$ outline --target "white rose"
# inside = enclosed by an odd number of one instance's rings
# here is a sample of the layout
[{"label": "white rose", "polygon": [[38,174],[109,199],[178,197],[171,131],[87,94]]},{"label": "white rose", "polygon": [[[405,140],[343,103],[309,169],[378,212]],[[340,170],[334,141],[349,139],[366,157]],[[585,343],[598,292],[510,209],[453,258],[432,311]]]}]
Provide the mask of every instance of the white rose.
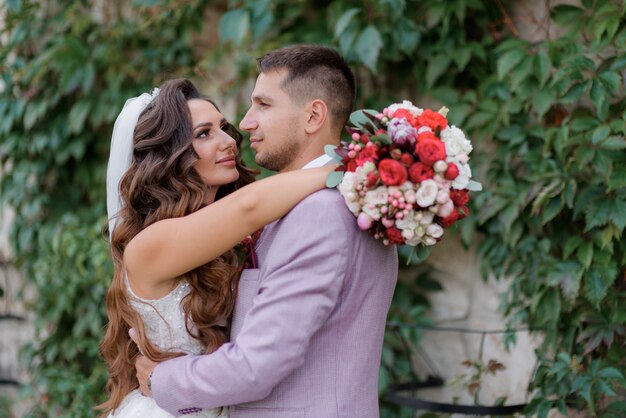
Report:
[{"label": "white rose", "polygon": [[388,192],[386,186],[380,186],[375,189],[366,192],[365,196],[365,200],[366,204],[383,205],[388,205],[388,196],[389,198]]},{"label": "white rose", "polygon": [[437,240],[436,239],[429,236],[424,236],[422,239],[422,243],[423,241],[424,245],[429,246],[435,245],[437,242]]},{"label": "white rose", "polygon": [[427,211],[420,211],[421,215],[420,224],[426,226],[432,224],[435,215],[433,212]]},{"label": "white rose", "polygon": [[407,100],[405,100],[401,103],[395,103],[389,106],[388,107],[389,113],[392,114],[397,110],[400,109],[405,109],[410,112],[413,116],[418,116],[422,114],[424,110],[413,105],[413,103]]},{"label": "white rose", "polygon": [[344,197],[345,203],[348,208],[354,215],[358,215],[361,209],[361,205],[356,201],[351,201],[347,199],[349,198]]},{"label": "white rose", "polygon": [[343,178],[341,182],[338,186],[338,190],[345,196],[349,192],[356,190],[356,186],[358,185],[358,176],[353,172],[344,172]]},{"label": "white rose", "polygon": [[417,227],[418,223],[416,219],[415,213],[411,212],[409,212],[409,214],[401,219],[397,220],[396,221],[396,225],[397,229],[414,231]]},{"label": "white rose", "polygon": [[439,224],[433,223],[426,228],[426,232],[428,236],[430,236],[434,238],[439,238],[443,235],[444,231],[442,227]]},{"label": "white rose", "polygon": [[452,156],[463,153],[468,154],[473,150],[471,143],[465,136],[462,130],[453,125],[441,131],[441,140],[445,143],[446,147],[446,154]]},{"label": "white rose", "polygon": [[438,184],[434,181],[429,179],[421,182],[420,186],[416,193],[416,200],[418,205],[422,207],[427,207],[433,205],[437,196],[439,189]]}]

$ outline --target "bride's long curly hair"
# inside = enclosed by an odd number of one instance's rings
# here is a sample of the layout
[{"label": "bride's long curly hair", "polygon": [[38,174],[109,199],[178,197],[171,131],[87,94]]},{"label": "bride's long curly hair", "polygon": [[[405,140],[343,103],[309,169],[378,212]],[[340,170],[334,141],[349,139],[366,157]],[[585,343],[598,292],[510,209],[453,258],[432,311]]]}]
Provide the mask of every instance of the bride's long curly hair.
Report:
[{"label": "bride's long curly hair", "polygon": [[[163,352],[148,341],[141,318],[129,303],[126,286],[123,253],[130,240],[146,227],[160,220],[188,215],[205,206],[206,187],[193,165],[199,158],[192,146],[192,122],[187,102],[192,99],[210,100],[202,95],[188,79],[169,80],[163,84],[158,95],[140,115],[134,134],[134,146],[132,163],[120,182],[120,196],[123,204],[111,240],[111,251],[114,264],[114,275],[106,297],[106,309],[109,322],[99,350],[108,367],[109,376],[106,388],[110,398],[98,407],[104,416],[117,408],[128,393],[139,387],[135,374],[134,361],[140,350],[127,333],[131,327],[138,333],[140,349],[151,360],[160,362],[183,354]],[[239,270],[235,253],[231,250],[216,259],[180,276],[188,282],[192,290],[182,301],[185,315],[195,326],[187,331],[206,347],[206,352],[212,352],[227,340],[227,329],[223,327],[223,320],[231,317]],[[238,181],[219,187],[216,200],[253,181],[255,172],[244,165],[237,155]],[[230,124],[226,132],[235,139],[239,148],[242,135]]]}]

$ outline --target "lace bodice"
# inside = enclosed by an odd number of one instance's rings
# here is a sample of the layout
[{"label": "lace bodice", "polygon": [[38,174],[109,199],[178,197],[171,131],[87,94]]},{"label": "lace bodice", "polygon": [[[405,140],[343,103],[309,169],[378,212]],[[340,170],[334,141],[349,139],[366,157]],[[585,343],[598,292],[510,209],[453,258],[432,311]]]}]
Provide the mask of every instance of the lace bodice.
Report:
[{"label": "lace bodice", "polygon": [[[204,351],[201,343],[189,335],[185,326],[185,319],[181,301],[191,290],[190,285],[183,279],[174,290],[161,299],[149,300],[138,297],[132,290],[127,280],[126,284],[131,306],[139,313],[143,321],[147,338],[162,351],[173,352],[183,352],[189,354],[200,354]],[[190,330],[194,325],[190,323]]]}]

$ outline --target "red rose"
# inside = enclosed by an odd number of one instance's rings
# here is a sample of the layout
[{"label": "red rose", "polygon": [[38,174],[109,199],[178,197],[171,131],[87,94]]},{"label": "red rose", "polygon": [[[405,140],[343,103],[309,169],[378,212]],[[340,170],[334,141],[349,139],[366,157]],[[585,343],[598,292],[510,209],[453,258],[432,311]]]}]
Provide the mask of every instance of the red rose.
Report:
[{"label": "red rose", "polygon": [[441,160],[445,160],[446,154],[445,145],[442,141],[438,140],[420,140],[417,145],[415,151],[419,158],[420,162],[425,164],[431,166],[436,162]]},{"label": "red rose", "polygon": [[371,170],[367,175],[367,182],[366,186],[367,188],[371,188],[375,186],[380,178],[380,176],[378,172],[374,170]]},{"label": "red rose", "polygon": [[418,127],[417,121],[415,117],[412,113],[405,109],[398,109],[393,113],[392,118],[406,119],[409,124],[415,127]]},{"label": "red rose", "polygon": [[455,208],[448,217],[442,218],[441,221],[443,227],[446,228],[453,225],[457,221],[464,218],[469,215],[469,209],[465,206],[460,206],[462,207]]},{"label": "red rose", "polygon": [[413,156],[408,153],[403,153],[401,157],[400,156],[400,161],[406,166],[408,167],[412,165],[414,161],[414,160]]},{"label": "red rose", "polygon": [[383,159],[379,164],[378,168],[382,182],[388,186],[402,185],[408,178],[408,173],[406,168],[399,162],[395,160],[391,159]]},{"label": "red rose", "polygon": [[350,172],[354,172],[358,166],[357,162],[353,159],[349,159],[346,161],[342,161],[342,162],[346,167],[346,171]]},{"label": "red rose", "polygon": [[404,239],[401,234],[400,230],[394,227],[389,227],[391,228],[387,228],[386,233],[388,239],[391,244],[404,244]]},{"label": "red rose", "polygon": [[361,134],[360,139],[360,140],[363,144],[367,144],[369,141],[369,136],[366,134]]},{"label": "red rose", "polygon": [[444,177],[449,180],[454,180],[459,174],[459,170],[455,163],[449,163],[447,167],[445,174],[444,172]]},{"label": "red rose", "polygon": [[448,124],[448,122],[446,118],[440,114],[429,109],[425,109],[421,115],[417,117],[417,123],[420,125],[424,125],[429,127],[434,130],[438,127],[442,130],[446,128]]},{"label": "red rose", "polygon": [[417,138],[418,141],[427,140],[439,140],[439,138],[435,136],[435,135],[433,132],[429,131],[425,131],[421,133],[420,133]]},{"label": "red rose", "polygon": [[468,191],[464,190],[454,190],[454,189],[450,191],[450,197],[453,202],[455,206],[462,206],[466,205],[469,201]]},{"label": "red rose", "polygon": [[428,179],[432,179],[435,175],[434,170],[430,167],[418,162],[411,165],[409,169],[409,177],[412,182],[416,184]]},{"label": "red rose", "polygon": [[372,146],[366,146],[360,151],[356,157],[356,161],[359,166],[363,166],[366,162],[371,161],[373,162],[378,157],[376,147]]},{"label": "red rose", "polygon": [[441,219],[442,227],[447,228],[453,225],[459,218],[459,213],[457,209],[456,208],[446,217]]}]

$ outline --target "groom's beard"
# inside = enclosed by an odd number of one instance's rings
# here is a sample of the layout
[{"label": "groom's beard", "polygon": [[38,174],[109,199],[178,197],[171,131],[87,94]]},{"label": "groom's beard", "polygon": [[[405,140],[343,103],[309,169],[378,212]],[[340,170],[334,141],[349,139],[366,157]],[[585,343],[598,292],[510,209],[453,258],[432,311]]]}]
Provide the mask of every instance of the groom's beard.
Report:
[{"label": "groom's beard", "polygon": [[255,160],[258,165],[269,170],[280,172],[292,164],[301,151],[301,147],[300,143],[294,135],[288,132],[295,132],[296,128],[295,123],[290,123],[285,130],[286,131],[285,136],[275,143],[270,148],[269,142],[264,144],[266,148],[256,152]]}]

